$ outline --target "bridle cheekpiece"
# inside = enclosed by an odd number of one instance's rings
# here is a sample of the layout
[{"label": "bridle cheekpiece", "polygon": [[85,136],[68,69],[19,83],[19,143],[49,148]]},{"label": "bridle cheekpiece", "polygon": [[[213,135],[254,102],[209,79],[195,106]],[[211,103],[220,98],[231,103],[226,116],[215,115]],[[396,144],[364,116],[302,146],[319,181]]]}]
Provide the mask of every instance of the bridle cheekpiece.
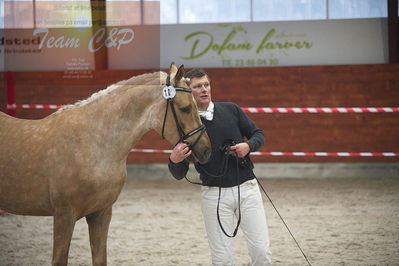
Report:
[{"label": "bridle cheekpiece", "polygon": [[[175,87],[170,84],[170,77],[168,74],[166,81],[166,85],[163,89],[162,95],[166,100],[166,108],[163,122],[162,131],[162,137],[164,140],[164,133],[166,121],[168,110],[170,105],[173,116],[180,139],[175,145],[181,142],[186,143],[191,150],[198,142],[203,133],[205,132],[206,128],[204,124],[202,124],[197,128],[187,133],[185,133],[178,120],[176,112],[174,105],[174,98],[178,92],[192,93],[191,89],[180,87]],[[200,133],[196,139],[192,144],[186,140],[197,133]]]}]

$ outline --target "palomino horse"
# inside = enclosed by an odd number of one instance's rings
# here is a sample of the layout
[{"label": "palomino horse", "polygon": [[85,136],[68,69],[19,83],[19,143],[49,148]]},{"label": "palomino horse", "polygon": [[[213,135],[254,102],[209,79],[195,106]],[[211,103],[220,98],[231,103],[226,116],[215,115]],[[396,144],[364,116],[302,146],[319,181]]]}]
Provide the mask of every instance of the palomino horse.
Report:
[{"label": "palomino horse", "polygon": [[[172,145],[181,140],[181,132],[202,128],[195,101],[182,78],[184,70],[182,65],[179,69],[172,63],[169,76],[163,72],[141,75],[115,84],[83,101],[66,107],[41,120],[27,120],[12,118],[0,112],[0,208],[10,213],[25,215],[46,216],[53,216],[53,265],[66,265],[68,261],[68,253],[75,222],[85,216],[88,224],[93,265],[106,265],[106,244],[113,203],[117,200],[127,176],[126,161],[130,151],[145,133],[152,129],[163,135]],[[203,163],[210,159],[210,141],[206,134],[197,134],[200,130],[194,130],[192,134],[186,134],[185,142],[192,143],[193,160]],[[172,87],[180,87],[172,100],[173,104],[166,105],[162,90],[168,82]],[[174,109],[165,115],[165,108]]]}]

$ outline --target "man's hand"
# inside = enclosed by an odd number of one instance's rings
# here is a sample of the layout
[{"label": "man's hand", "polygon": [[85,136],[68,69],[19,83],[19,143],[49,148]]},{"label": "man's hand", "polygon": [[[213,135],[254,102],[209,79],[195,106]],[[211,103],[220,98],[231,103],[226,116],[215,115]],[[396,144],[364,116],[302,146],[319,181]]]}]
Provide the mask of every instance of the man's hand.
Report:
[{"label": "man's hand", "polygon": [[181,162],[189,156],[191,155],[191,151],[186,143],[178,143],[174,148],[170,156],[170,160],[174,163],[179,163]]},{"label": "man's hand", "polygon": [[245,157],[250,151],[250,148],[248,144],[249,143],[243,142],[241,143],[240,143],[230,147],[230,154],[235,155],[237,154],[238,157],[241,158]]}]

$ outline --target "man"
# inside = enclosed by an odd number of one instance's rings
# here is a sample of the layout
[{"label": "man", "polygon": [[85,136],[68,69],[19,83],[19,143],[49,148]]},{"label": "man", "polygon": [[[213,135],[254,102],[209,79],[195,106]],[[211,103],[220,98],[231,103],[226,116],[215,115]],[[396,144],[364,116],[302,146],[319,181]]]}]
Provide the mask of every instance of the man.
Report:
[{"label": "man", "polygon": [[[198,69],[193,69],[184,76],[190,80],[188,84],[196,101],[202,120],[206,127],[212,146],[212,153],[210,161],[204,165],[196,164],[196,169],[199,173],[202,184],[202,211],[209,243],[213,265],[234,265],[233,243],[232,242],[233,232],[238,221],[234,221],[234,217],[239,220],[241,215],[240,227],[245,236],[252,265],[271,265],[271,253],[269,247],[269,238],[262,198],[253,171],[253,164],[249,157],[249,152],[258,150],[264,143],[264,135],[262,130],[258,128],[235,103],[220,103],[211,101],[211,90],[210,79],[205,71]],[[188,146],[184,143],[180,143],[174,147],[169,159],[169,170],[176,179],[184,179],[190,164],[185,160],[191,153]]]}]

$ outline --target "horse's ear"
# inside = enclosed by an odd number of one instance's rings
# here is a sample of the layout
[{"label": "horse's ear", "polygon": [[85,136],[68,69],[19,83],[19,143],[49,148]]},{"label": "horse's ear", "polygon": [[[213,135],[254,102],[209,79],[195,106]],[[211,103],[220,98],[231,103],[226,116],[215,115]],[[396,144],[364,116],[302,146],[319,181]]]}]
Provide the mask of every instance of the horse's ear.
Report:
[{"label": "horse's ear", "polygon": [[179,81],[183,78],[184,74],[184,65],[182,65],[178,68],[175,78],[175,84],[178,80]]},{"label": "horse's ear", "polygon": [[170,80],[173,80],[176,75],[178,71],[178,70],[174,62],[172,62],[170,66],[170,70],[169,74],[170,76]]}]

